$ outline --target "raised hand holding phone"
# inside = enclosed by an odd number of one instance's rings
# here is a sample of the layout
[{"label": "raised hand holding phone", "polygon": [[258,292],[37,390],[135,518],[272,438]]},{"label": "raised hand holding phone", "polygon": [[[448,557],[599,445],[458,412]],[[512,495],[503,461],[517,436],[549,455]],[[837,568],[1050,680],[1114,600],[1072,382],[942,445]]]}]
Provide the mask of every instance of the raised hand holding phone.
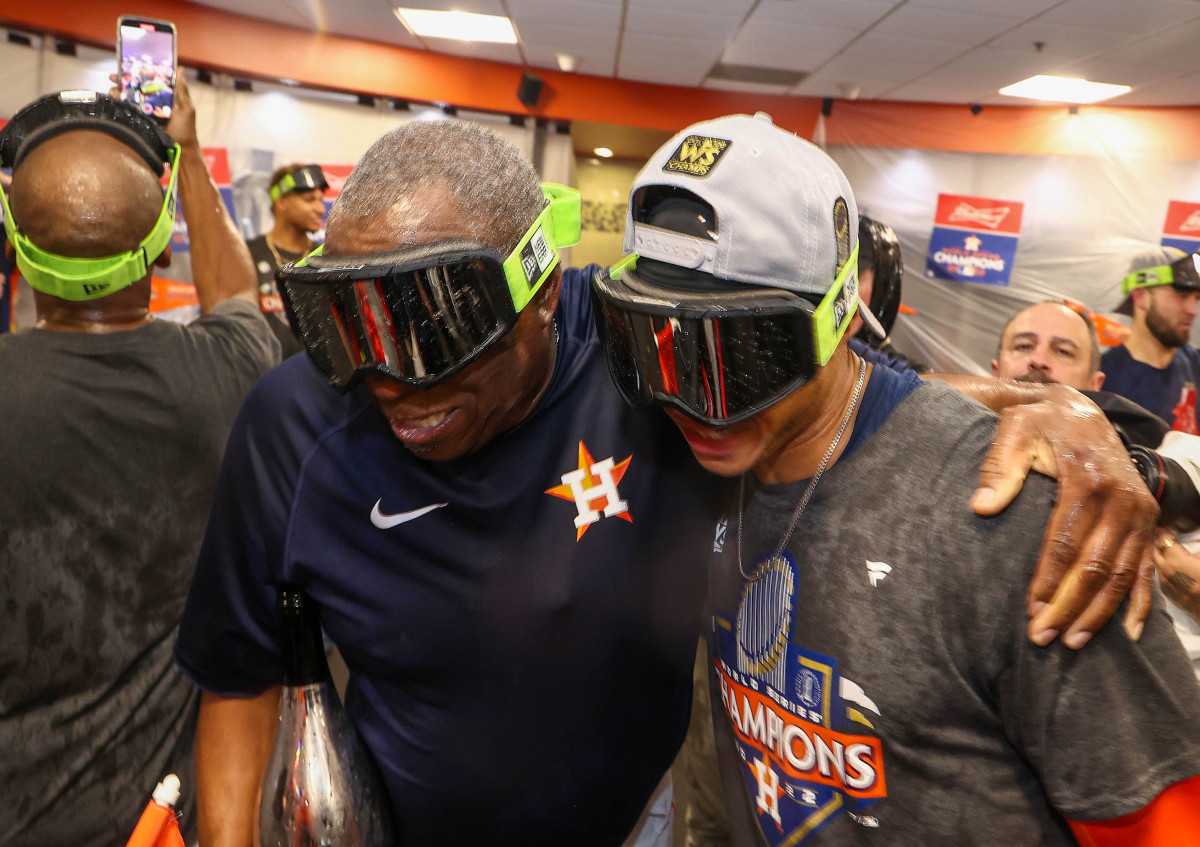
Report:
[{"label": "raised hand holding phone", "polygon": [[121,99],[131,104],[163,125],[169,121],[174,108],[177,60],[175,26],[169,22],[123,15],[118,21],[117,53],[118,57],[117,81]]}]

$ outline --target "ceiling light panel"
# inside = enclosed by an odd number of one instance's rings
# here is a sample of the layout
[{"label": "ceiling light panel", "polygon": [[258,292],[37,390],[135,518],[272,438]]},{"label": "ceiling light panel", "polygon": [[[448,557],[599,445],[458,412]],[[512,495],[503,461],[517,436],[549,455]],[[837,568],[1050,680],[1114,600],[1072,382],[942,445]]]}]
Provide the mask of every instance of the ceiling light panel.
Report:
[{"label": "ceiling light panel", "polygon": [[506,17],[457,11],[442,11],[406,8],[397,8],[395,12],[400,21],[414,34],[422,37],[451,39],[464,41],[505,44],[515,44],[518,39],[511,21]]},{"label": "ceiling light panel", "polygon": [[1096,82],[1078,78],[1037,75],[1000,89],[999,93],[1006,96],[1033,99],[1044,101],[1087,104],[1109,99],[1131,91],[1131,86]]}]

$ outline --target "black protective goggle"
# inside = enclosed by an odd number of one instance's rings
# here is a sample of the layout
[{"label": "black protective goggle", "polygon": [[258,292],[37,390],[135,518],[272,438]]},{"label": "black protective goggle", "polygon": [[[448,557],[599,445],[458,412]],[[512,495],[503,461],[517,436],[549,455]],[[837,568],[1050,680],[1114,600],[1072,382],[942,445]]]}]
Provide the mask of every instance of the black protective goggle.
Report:
[{"label": "black protective goggle", "polygon": [[542,186],[547,203],[507,257],[475,240],[455,239],[384,253],[326,258],[321,247],[300,261],[280,268],[276,277],[290,323],[303,342],[311,360],[331,386],[345,391],[366,374],[376,373],[416,386],[428,387],[448,379],[484,353],[489,346],[514,327],[522,311],[559,263],[558,249],[579,243],[581,223],[581,194],[565,186],[547,183]]},{"label": "black protective goggle", "polygon": [[284,266],[278,274],[280,292],[292,327],[298,332],[313,363],[332,386],[345,391],[366,373],[375,372],[417,386],[430,386],[448,378],[479,356],[486,348],[515,325],[517,313],[504,276],[501,255],[477,242],[461,240],[410,250],[337,259],[311,254],[302,266]]},{"label": "black protective goggle", "polygon": [[609,271],[597,274],[592,283],[593,300],[611,374],[621,396],[636,409],[655,403],[672,406],[695,420],[712,427],[735,423],[762,411],[804,384],[831,355],[852,317],[851,286],[843,285],[856,268],[856,261],[848,262],[829,293],[817,306],[795,294],[777,289],[755,288],[709,293],[668,290],[642,283],[632,271],[629,259]]}]

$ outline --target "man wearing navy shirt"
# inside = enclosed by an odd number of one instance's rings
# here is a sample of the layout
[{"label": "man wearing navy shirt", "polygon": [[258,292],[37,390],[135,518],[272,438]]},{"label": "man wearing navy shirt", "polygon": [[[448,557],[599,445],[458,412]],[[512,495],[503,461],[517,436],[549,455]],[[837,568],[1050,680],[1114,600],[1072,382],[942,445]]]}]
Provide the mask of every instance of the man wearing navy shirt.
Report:
[{"label": "man wearing navy shirt", "polygon": [[[382,137],[360,161],[329,217],[325,247],[281,273],[281,293],[309,356],[292,358],[263,379],[249,397],[232,436],[176,649],[177,661],[203,690],[196,753],[201,841],[208,847],[251,843],[258,786],[274,732],[282,667],[275,610],[277,585],[297,584],[321,605],[323,626],[349,665],[346,709],[381,768],[403,845],[619,845],[632,833],[686,732],[697,621],[706,586],[701,560],[724,536],[712,524],[719,487],[690,459],[686,444],[664,416],[634,413],[621,402],[607,372],[595,329],[586,271],[559,270],[557,251],[579,237],[579,195],[560,186],[543,185],[517,150],[485,129],[447,121],[411,123]],[[668,836],[665,817],[640,826],[654,844]],[[1089,606],[1089,592],[1070,591],[1073,614]]]},{"label": "man wearing navy shirt", "polygon": [[1129,399],[1167,421],[1172,429],[1195,435],[1200,434],[1197,418],[1197,386],[1200,381],[1200,351],[1188,345],[1192,325],[1200,308],[1200,272],[1197,254],[1186,254],[1173,247],[1155,247],[1138,256],[1131,262],[1130,273],[1122,280],[1122,292],[1127,296],[1116,311],[1132,316],[1131,332],[1126,341],[1103,355],[1100,368],[1106,375],[1105,389]]},{"label": "man wearing navy shirt", "polygon": [[[706,582],[695,561],[712,543],[710,485],[665,417],[629,411],[613,392],[595,336],[585,271],[556,268],[556,249],[578,238],[579,196],[557,187],[540,188],[535,172],[514,148],[488,131],[458,122],[418,123],[385,135],[359,163],[329,221],[326,249],[283,280],[293,320],[321,371],[299,356],[268,375],[251,394],[233,435],[175,655],[204,692],[196,753],[203,844],[249,844],[258,781],[274,728],[282,669],[274,608],[278,582],[297,583],[322,605],[322,627],[341,650],[350,671],[346,707],[380,765],[404,845],[523,844],[619,845],[633,829],[686,733],[697,622]],[[371,360],[373,371],[343,394],[328,388],[350,384],[351,356]],[[372,259],[366,271],[343,270],[336,256],[362,256]],[[327,317],[363,331],[352,338],[324,330]],[[487,162],[463,177],[460,161]]]}]

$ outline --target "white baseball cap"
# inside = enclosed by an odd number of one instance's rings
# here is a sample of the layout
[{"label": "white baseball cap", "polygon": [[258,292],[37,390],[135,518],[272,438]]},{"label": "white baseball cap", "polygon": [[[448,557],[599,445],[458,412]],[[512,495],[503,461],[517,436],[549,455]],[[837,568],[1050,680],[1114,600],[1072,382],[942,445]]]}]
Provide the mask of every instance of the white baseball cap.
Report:
[{"label": "white baseball cap", "polygon": [[[698,123],[683,130],[657,151],[636,176],[631,191],[623,245],[624,253],[703,273],[729,282],[787,290],[819,302],[834,284],[840,268],[853,257],[858,238],[858,214],[853,192],[843,172],[826,153],[811,143],[775,125],[767,113],[735,115]],[[716,222],[709,239],[639,222],[637,212],[644,189],[671,188],[686,190],[713,208]],[[847,283],[865,321],[882,338],[885,334],[867,307],[858,300],[857,272]]]}]

